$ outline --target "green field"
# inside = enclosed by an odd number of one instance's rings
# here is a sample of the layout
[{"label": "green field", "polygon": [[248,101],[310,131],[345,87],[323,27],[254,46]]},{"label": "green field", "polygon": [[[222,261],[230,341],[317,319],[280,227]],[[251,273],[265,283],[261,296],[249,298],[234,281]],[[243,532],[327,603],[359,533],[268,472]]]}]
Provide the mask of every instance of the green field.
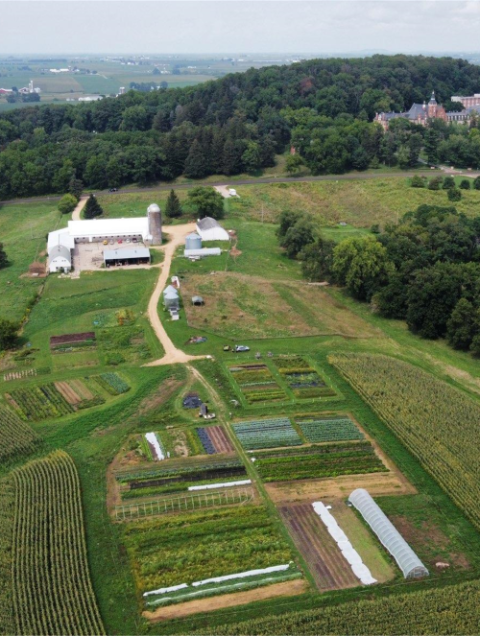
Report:
[{"label": "green field", "polygon": [[[107,634],[255,633],[351,633],[353,619],[368,633],[410,633],[402,615],[407,611],[418,611],[411,623],[419,633],[475,633],[480,574],[478,506],[470,497],[476,491],[474,433],[480,400],[477,362],[469,355],[449,349],[443,341],[424,342],[409,332],[403,323],[381,318],[337,288],[304,285],[299,263],[286,259],[278,245],[274,221],[283,208],[304,209],[318,219],[326,237],[339,239],[395,219],[413,206],[433,200],[445,205],[446,194],[408,188],[406,178],[373,180],[237,186],[241,199],[229,201],[224,226],[238,233],[237,253],[192,263],[176,255],[170,273],[180,275],[183,304],[180,321],[172,322],[160,306],[159,315],[173,343],[188,354],[214,356],[184,365],[144,366],[164,354],[145,313],[160,269],[82,273],[78,280],[53,276],[40,280],[21,278],[45,248],[45,233],[66,222],[49,202],[0,208],[0,235],[13,264],[0,272],[3,297],[0,316],[21,319],[33,294],[42,286],[41,296],[28,314],[17,350],[0,357],[0,401],[8,464],[0,466],[0,478],[25,464],[28,456],[42,459],[58,448],[72,457],[80,482],[89,570],[101,618]],[[383,560],[395,575],[385,583],[319,592],[312,574],[315,564],[305,558],[283,524],[272,490],[285,487],[286,504],[315,501],[317,480],[362,484],[365,477],[381,481],[391,474],[390,462],[410,489],[379,490],[379,503],[430,570],[429,579],[406,583],[395,563],[365,525],[358,534],[347,514],[338,521],[352,542],[367,540],[374,560]],[[211,424],[198,419],[198,409],[183,409],[183,397],[193,390],[206,402],[235,453],[207,456],[195,429]],[[11,491],[0,481],[0,496],[6,507],[0,511],[0,619],[13,620],[7,585],[12,571],[8,548],[12,517]],[[164,208],[167,192],[141,192],[100,196],[107,217],[143,214],[153,200]],[[292,562],[291,572],[198,588],[191,583]],[[50,336],[94,331],[96,339],[65,353],[50,350]],[[258,600],[260,590],[298,583],[304,585],[300,594]],[[188,600],[209,603],[215,597],[216,611],[176,616]],[[156,462],[144,434],[154,431],[170,458]],[[466,192],[458,210],[474,214],[480,204],[480,192]],[[228,484],[238,478],[252,481],[247,492],[227,498]],[[164,610],[173,618],[159,623],[149,623],[141,611]],[[239,606],[221,606],[221,599],[237,592],[251,595]],[[285,399],[251,399],[266,390],[264,385],[278,387]],[[380,354],[400,365],[378,370],[371,355]],[[188,300],[195,292],[203,294],[206,306],[192,309]],[[143,598],[144,592],[184,584],[188,587]],[[236,354],[222,348],[240,343],[250,346],[250,353]],[[21,427],[6,394],[22,403]],[[186,489],[206,485],[218,487],[214,494]],[[203,344],[186,344],[191,336],[206,335]],[[116,515],[121,506],[136,506],[132,514]],[[240,427],[259,426],[247,440]],[[382,378],[394,378],[395,392],[388,383],[376,388]],[[406,376],[413,378],[415,390],[402,387]],[[89,390],[103,399],[89,403]],[[348,567],[337,554],[336,568]],[[442,457],[449,468],[436,471]],[[344,501],[349,492],[331,496]],[[470,495],[463,490],[471,478]],[[426,435],[437,435],[429,445]]]}]

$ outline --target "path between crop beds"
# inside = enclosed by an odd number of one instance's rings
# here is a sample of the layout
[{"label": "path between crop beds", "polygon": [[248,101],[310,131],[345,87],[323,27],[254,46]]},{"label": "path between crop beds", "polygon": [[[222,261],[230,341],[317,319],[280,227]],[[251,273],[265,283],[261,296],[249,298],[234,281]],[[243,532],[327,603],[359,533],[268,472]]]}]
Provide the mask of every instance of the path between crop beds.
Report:
[{"label": "path between crop beds", "polygon": [[195,230],[195,223],[191,223],[174,226],[166,226],[163,228],[165,233],[169,235],[170,240],[166,245],[157,249],[164,252],[164,261],[161,267],[161,271],[154,290],[149,302],[148,309],[148,314],[150,322],[155,333],[163,347],[165,352],[164,356],[160,359],[149,363],[144,366],[157,366],[181,363],[187,363],[192,360],[203,358],[205,356],[191,356],[176,348],[167,333],[158,315],[158,305],[161,294],[168,280],[173,256],[177,247],[183,243],[186,236]]}]

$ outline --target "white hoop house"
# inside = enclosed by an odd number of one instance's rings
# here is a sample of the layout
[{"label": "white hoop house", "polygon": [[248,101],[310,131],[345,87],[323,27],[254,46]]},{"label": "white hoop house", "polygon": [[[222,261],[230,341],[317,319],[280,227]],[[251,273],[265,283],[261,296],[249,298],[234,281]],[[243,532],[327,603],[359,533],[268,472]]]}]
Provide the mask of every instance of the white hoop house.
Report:
[{"label": "white hoop house", "polygon": [[395,560],[402,571],[405,578],[419,578],[430,575],[428,571],[412,549],[393,525],[370,495],[365,489],[359,488],[352,492],[349,497],[349,501],[360,513],[376,535],[384,547],[388,550]]}]

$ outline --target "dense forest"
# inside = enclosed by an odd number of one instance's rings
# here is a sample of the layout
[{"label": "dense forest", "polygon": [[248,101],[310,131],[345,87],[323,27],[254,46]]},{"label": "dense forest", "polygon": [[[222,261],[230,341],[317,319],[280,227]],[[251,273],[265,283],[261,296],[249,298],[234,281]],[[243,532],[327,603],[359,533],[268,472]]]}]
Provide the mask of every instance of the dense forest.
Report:
[{"label": "dense forest", "polygon": [[304,162],[314,174],[339,173],[353,169],[362,170],[383,163],[407,168],[415,164],[424,144],[430,161],[452,158],[456,165],[480,167],[480,132],[475,121],[472,127],[448,126],[439,121],[428,131],[405,120],[396,120],[386,135],[372,120],[377,110],[407,110],[413,101],[422,102],[434,89],[439,100],[448,108],[455,108],[449,101],[452,95],[479,92],[480,68],[463,60],[417,56],[375,56],[370,58],[313,60],[282,67],[270,67],[229,75],[219,80],[184,89],[162,89],[149,92],[130,91],[125,95],[85,104],[30,106],[0,115],[0,199],[66,191],[73,176],[90,188],[116,187],[133,182],[144,184],[183,175],[196,179],[217,173],[231,175],[246,171],[253,173],[274,164],[274,156],[294,145],[298,153],[291,169]]},{"label": "dense forest", "polygon": [[480,357],[480,217],[468,218],[453,207],[422,205],[414,211],[407,213],[399,223],[386,225],[382,233],[375,227],[376,234],[346,239],[337,244],[317,236],[316,227],[307,215],[295,212],[284,212],[281,217],[278,235],[288,257],[301,259],[304,276],[314,280],[326,279],[346,287],[356,299],[371,303],[372,309],[386,317],[406,320],[410,330],[425,338],[434,339],[445,337],[454,348],[471,351]]}]

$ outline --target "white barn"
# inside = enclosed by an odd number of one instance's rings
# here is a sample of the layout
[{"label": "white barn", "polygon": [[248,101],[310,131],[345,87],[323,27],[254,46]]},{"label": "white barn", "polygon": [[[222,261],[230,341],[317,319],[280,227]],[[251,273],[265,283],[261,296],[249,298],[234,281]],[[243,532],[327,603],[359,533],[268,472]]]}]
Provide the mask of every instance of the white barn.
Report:
[{"label": "white barn", "polygon": [[206,217],[198,220],[196,224],[196,231],[203,241],[229,241],[230,238],[227,231],[221,227],[217,220],[210,217]]},{"label": "white barn", "polygon": [[48,267],[50,273],[62,272],[66,273],[71,271],[72,265],[71,250],[63,245],[55,245],[49,252],[49,263]]}]

